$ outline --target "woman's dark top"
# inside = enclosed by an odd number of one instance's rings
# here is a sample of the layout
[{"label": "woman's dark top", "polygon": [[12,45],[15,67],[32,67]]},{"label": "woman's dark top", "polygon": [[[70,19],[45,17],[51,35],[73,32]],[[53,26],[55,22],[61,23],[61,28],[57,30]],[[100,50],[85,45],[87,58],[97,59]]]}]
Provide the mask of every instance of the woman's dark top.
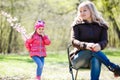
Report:
[{"label": "woman's dark top", "polygon": [[74,40],[77,40],[81,42],[87,42],[98,43],[101,47],[101,49],[104,49],[106,46],[108,42],[108,36],[107,32],[108,28],[106,25],[99,25],[98,23],[92,22],[94,23],[84,23],[78,24],[72,27],[72,32],[71,36],[73,44],[77,46],[78,45],[75,41],[74,43]]}]

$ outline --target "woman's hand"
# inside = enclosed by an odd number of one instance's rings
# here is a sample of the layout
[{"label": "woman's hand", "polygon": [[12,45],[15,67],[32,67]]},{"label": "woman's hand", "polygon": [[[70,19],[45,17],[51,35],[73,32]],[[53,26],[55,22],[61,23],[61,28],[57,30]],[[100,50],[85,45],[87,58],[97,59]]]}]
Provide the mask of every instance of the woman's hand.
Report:
[{"label": "woman's hand", "polygon": [[93,45],[92,45],[91,49],[93,49],[91,50],[96,52],[101,50],[101,48],[99,44],[97,43]]},{"label": "woman's hand", "polygon": [[93,44],[94,45],[96,44],[92,43],[84,43],[86,44],[86,48],[87,50],[91,50],[92,51]]}]

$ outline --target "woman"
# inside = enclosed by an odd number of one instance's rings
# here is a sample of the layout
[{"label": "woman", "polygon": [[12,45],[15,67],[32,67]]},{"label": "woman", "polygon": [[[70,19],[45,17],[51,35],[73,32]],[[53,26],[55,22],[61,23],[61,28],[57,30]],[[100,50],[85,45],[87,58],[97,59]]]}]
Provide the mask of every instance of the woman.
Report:
[{"label": "woman", "polygon": [[[79,55],[79,60],[80,58],[80,57],[83,58],[80,55],[88,56],[89,54],[89,61],[91,62],[89,62],[91,66],[90,65],[91,69],[91,80],[99,80],[100,73],[101,69],[101,63],[103,63],[108,69],[114,73],[114,76],[120,76],[120,67],[117,65],[111,62],[110,61],[106,56],[101,50],[103,50],[106,46],[108,42],[108,38],[107,34],[108,36],[107,29],[108,31],[108,26],[102,17],[99,13],[95,6],[92,2],[88,1],[86,1],[81,3],[80,3],[78,7],[78,11],[77,16],[74,21],[72,25],[71,34],[71,39],[73,46],[79,50],[78,54],[77,56]],[[78,58],[75,56],[74,55],[73,61],[74,61]]]}]

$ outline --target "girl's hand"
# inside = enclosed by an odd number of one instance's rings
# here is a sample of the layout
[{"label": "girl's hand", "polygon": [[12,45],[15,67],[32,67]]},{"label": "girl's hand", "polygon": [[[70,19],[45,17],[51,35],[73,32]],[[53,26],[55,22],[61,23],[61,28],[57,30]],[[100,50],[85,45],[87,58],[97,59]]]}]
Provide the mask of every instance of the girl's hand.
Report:
[{"label": "girl's hand", "polygon": [[43,36],[45,36],[44,30],[41,34]]},{"label": "girl's hand", "polygon": [[92,50],[96,52],[101,50],[101,48],[99,44],[97,43],[95,44],[91,47]]}]

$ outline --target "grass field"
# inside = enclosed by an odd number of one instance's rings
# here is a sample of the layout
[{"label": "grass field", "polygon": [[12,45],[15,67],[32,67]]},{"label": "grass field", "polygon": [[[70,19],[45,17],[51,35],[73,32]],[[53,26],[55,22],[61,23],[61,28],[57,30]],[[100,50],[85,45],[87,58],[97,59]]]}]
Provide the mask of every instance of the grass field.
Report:
[{"label": "grass field", "polygon": [[[25,54],[25,55],[10,54],[12,55],[0,55],[0,80],[35,80],[35,75],[36,65],[29,56],[30,55]],[[48,52],[48,55],[45,60],[45,64],[42,77],[42,80],[71,80],[71,76],[69,72],[68,66],[67,53],[65,52],[53,52],[55,53]],[[110,58],[111,61],[116,63],[119,64],[120,62],[120,51],[118,50],[113,51],[107,50],[105,51],[103,51],[107,54],[108,58]],[[114,78],[113,73],[112,73],[109,71],[108,70],[105,66],[103,66],[100,78],[100,80],[120,80],[120,78]],[[82,70],[82,68],[79,72],[78,76],[78,80],[90,80],[89,74],[90,76],[90,70]]]}]

